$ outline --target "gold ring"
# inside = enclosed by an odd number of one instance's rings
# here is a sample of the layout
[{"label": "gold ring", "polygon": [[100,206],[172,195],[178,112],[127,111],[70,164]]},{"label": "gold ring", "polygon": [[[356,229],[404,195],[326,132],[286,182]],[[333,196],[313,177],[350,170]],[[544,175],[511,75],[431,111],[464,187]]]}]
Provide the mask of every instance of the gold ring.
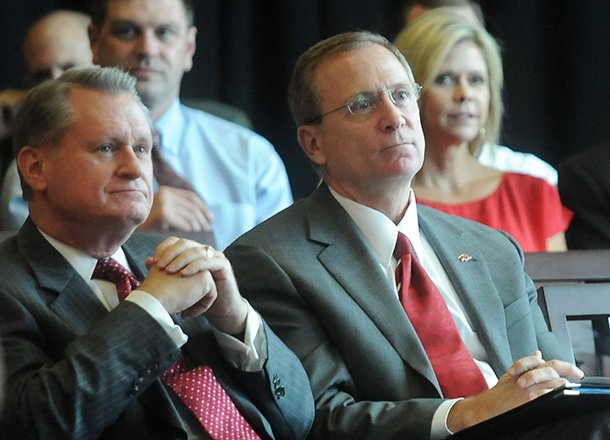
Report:
[{"label": "gold ring", "polygon": [[212,246],[208,245],[204,245],[205,253],[206,257],[209,258],[213,258],[215,254],[215,250]]}]

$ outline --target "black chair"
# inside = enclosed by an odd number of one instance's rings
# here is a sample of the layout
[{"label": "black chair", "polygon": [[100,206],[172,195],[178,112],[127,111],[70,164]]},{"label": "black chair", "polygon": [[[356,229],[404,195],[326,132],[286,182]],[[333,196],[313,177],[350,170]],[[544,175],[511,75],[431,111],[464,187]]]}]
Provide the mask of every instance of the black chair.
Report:
[{"label": "black chair", "polygon": [[578,284],[545,285],[538,289],[539,301],[542,310],[550,330],[554,333],[559,341],[571,358],[575,359],[574,346],[569,325],[569,321],[590,321],[595,352],[597,375],[601,375],[603,358],[610,355],[610,329],[609,325],[610,309],[610,283],[582,283]]}]

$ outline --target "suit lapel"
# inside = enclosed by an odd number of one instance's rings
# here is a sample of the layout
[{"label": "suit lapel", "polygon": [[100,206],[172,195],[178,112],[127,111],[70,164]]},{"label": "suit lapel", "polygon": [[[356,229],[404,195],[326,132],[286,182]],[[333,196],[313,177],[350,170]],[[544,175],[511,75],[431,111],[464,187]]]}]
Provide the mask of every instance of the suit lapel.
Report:
[{"label": "suit lapel", "polygon": [[[503,313],[504,308],[490,274],[486,261],[480,257],[485,254],[480,247],[486,243],[479,243],[442,217],[434,215],[430,209],[419,205],[418,208],[420,228],[435,251],[444,269],[447,273],[469,317],[474,329],[482,343],[487,353],[489,362],[496,371],[505,371],[511,363],[512,357],[508,343],[505,317]],[[471,259],[458,258],[461,254],[469,255]]]},{"label": "suit lapel", "polygon": [[325,249],[317,256],[320,262],[345,291],[359,306],[379,329],[405,362],[429,380],[436,387],[440,395],[440,387],[425,352],[396,295],[393,288],[379,267],[379,263],[369,249],[362,234],[350,217],[331,195],[326,185],[322,185],[307,202],[310,240],[326,245]]},{"label": "suit lapel", "polygon": [[[50,298],[49,302],[49,308],[60,317],[63,322],[77,334],[84,334],[99,320],[109,313],[93,292],[88,284],[40,233],[29,217],[17,236],[17,247],[30,266],[41,287]],[[158,379],[138,400],[150,410],[171,425],[184,431],[184,427],[163,385]],[[144,257],[150,254],[153,245],[141,237],[133,237],[125,244],[124,249],[129,262],[137,278],[141,280],[146,274],[146,269],[144,263]]]},{"label": "suit lapel", "polygon": [[93,324],[108,312],[97,298],[87,283],[74,270],[61,254],[55,250],[41,234],[29,218],[17,235],[17,246],[20,252],[29,264],[35,276],[46,294],[50,296],[49,307],[71,328],[78,334],[84,334]]}]

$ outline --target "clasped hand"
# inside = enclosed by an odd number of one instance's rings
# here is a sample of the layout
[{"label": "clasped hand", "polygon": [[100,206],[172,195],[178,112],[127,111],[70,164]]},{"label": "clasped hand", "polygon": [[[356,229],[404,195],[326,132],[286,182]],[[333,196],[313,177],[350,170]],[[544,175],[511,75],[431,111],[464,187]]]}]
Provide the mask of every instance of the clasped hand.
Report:
[{"label": "clasped hand", "polygon": [[158,246],[153,256],[145,260],[149,274],[139,288],[155,297],[170,314],[181,313],[183,317],[190,318],[204,314],[210,323],[223,332],[230,334],[238,334],[244,330],[248,308],[246,303],[239,293],[230,263],[223,253],[208,246],[189,240],[169,237]]},{"label": "clasped hand", "polygon": [[545,361],[540,351],[537,351],[533,354],[523,358],[514,363],[493,388],[478,395],[466,398],[456,403],[450,412],[447,421],[447,426],[451,431],[456,432],[498,415],[547,393],[554,389],[567,383],[569,378],[579,380],[584,376],[583,372],[573,364],[564,361],[556,360]]}]

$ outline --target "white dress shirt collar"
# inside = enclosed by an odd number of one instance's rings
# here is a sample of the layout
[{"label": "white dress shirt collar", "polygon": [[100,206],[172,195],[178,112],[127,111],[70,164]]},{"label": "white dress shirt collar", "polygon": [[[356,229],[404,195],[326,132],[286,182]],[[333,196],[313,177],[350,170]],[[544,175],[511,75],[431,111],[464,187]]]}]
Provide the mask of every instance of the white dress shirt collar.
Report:
[{"label": "white dress shirt collar", "polygon": [[395,225],[389,217],[377,210],[351,200],[341,195],[329,187],[330,192],[337,201],[347,212],[364,235],[380,264],[385,268],[390,265],[399,231],[406,235],[411,242],[415,253],[419,256],[423,254],[422,240],[420,236],[416,202],[414,192],[410,190],[408,205],[405,213],[399,224]]},{"label": "white dress shirt collar", "polygon": [[[97,259],[83,252],[57,240],[45,233],[39,229],[40,232],[43,236],[68,262],[74,269],[86,282],[90,281],[97,262]],[[131,270],[123,250],[120,246],[115,253],[111,257],[129,270]]]}]

